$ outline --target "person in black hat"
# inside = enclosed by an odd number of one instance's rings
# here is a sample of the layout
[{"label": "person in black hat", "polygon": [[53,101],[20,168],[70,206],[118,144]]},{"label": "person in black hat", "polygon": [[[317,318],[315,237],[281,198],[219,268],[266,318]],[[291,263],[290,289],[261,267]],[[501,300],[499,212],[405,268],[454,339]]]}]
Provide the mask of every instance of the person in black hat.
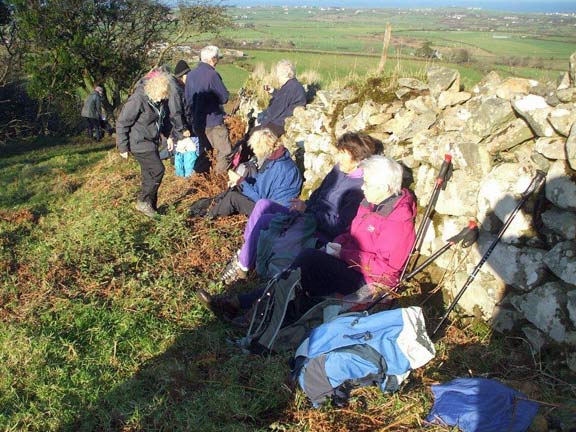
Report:
[{"label": "person in black hat", "polygon": [[174,71],[174,76],[178,79],[183,83],[185,84],[186,78],[187,73],[191,70],[189,66],[186,61],[183,60],[179,60],[176,65]]}]

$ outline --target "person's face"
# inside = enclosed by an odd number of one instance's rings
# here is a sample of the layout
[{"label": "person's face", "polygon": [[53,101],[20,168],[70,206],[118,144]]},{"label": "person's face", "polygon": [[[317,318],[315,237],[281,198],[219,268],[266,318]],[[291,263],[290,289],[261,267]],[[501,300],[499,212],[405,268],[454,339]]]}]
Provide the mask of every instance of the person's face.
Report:
[{"label": "person's face", "polygon": [[341,171],[345,173],[349,173],[353,171],[357,166],[356,162],[349,151],[345,149],[337,150],[336,157],[336,161],[339,165]]},{"label": "person's face", "polygon": [[369,175],[364,174],[362,189],[364,193],[365,198],[369,203],[374,204],[378,204],[380,203],[390,196],[390,191],[388,186],[383,184],[379,183]]}]

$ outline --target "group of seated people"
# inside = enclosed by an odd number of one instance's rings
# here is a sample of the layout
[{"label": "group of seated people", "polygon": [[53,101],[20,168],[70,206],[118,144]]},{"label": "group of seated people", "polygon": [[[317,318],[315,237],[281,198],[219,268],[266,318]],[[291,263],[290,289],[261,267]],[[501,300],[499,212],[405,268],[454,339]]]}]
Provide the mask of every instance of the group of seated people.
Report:
[{"label": "group of seated people", "polygon": [[[310,241],[303,242],[287,270],[300,268],[302,293],[312,297],[350,294],[365,286],[395,288],[415,240],[414,224],[416,204],[413,194],[407,189],[402,189],[403,169],[399,163],[387,157],[377,154],[378,142],[368,135],[356,133],[346,133],[336,141],[336,164],[306,202],[299,199],[302,177],[290,155],[271,131],[263,129],[252,135],[249,141],[257,158],[257,171],[242,176],[233,170],[229,174],[230,192],[216,205],[218,209],[213,216],[241,213],[249,216],[244,233],[244,243],[225,268],[221,280],[227,285],[246,277],[256,264],[263,233],[283,217],[287,231],[305,219],[312,225]],[[264,290],[257,289],[250,292],[238,295],[211,296],[206,290],[198,290],[198,297],[217,315],[232,319],[246,314]]]}]

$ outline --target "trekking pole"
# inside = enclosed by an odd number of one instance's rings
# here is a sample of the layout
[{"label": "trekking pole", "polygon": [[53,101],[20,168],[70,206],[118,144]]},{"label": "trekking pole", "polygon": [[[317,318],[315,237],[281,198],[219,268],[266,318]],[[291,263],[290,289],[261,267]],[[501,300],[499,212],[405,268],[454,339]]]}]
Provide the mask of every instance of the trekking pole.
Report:
[{"label": "trekking pole", "polygon": [[[401,279],[399,281],[391,290],[394,290],[402,284],[413,278],[417,274],[427,267],[440,256],[453,246],[461,242],[463,248],[467,248],[476,242],[478,235],[478,228],[477,223],[471,220],[467,226],[454,236],[447,240],[446,244],[427,259],[415,269]],[[383,293],[375,300],[371,304],[367,306],[365,310],[368,311],[385,298],[389,293]]]},{"label": "trekking pole", "polygon": [[501,228],[496,238],[492,242],[482,257],[480,261],[476,266],[448,308],[441,320],[432,333],[433,337],[443,324],[462,296],[468,287],[473,281],[483,264],[486,262],[507,229],[518,212],[534,191],[538,189],[544,180],[546,174],[542,171],[538,170],[536,174],[527,188],[522,194],[520,200]]},{"label": "trekking pole", "polygon": [[[409,257],[401,273],[400,279],[402,279],[405,273],[409,268],[411,269],[415,266],[419,256],[424,237],[431,220],[430,215],[435,206],[439,196],[440,191],[446,187],[447,182],[451,176],[452,166],[452,157],[450,154],[446,154],[443,161],[438,175],[436,179],[432,193],[420,225],[417,231],[414,243],[410,252]],[[409,265],[412,261],[412,266]]]}]

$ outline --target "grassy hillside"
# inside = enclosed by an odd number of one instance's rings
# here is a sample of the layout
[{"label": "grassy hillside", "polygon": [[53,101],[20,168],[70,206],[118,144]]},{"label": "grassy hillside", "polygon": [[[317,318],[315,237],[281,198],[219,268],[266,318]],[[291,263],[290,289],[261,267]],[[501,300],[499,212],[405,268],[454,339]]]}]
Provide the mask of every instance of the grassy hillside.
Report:
[{"label": "grassy hillside", "polygon": [[[199,177],[189,180],[175,178],[170,166],[160,192],[162,218],[154,222],[133,210],[140,175],[135,160],[120,160],[110,141],[96,145],[81,138],[54,139],[15,143],[2,149],[0,166],[0,283],[0,430],[62,431],[324,431],[421,430],[432,401],[430,384],[468,375],[496,377],[524,390],[533,398],[566,406],[575,395],[569,376],[556,369],[555,352],[533,358],[524,340],[490,333],[484,325],[469,319],[450,326],[436,344],[437,356],[431,363],[414,374],[400,393],[386,396],[375,389],[358,390],[348,408],[311,410],[302,394],[288,386],[286,356],[263,358],[243,354],[229,342],[242,334],[217,320],[196,301],[195,290],[201,286],[216,294],[224,288],[215,282],[227,259],[239,246],[245,218],[238,216],[215,222],[187,218],[186,209],[197,198],[217,193],[225,179],[209,180]],[[413,290],[402,300],[402,304],[421,304],[428,294]],[[540,413],[558,418],[571,414],[566,409],[543,406]],[[437,317],[441,312],[426,302],[424,306],[427,317]],[[450,431],[445,427],[432,427],[430,431]]]}]

